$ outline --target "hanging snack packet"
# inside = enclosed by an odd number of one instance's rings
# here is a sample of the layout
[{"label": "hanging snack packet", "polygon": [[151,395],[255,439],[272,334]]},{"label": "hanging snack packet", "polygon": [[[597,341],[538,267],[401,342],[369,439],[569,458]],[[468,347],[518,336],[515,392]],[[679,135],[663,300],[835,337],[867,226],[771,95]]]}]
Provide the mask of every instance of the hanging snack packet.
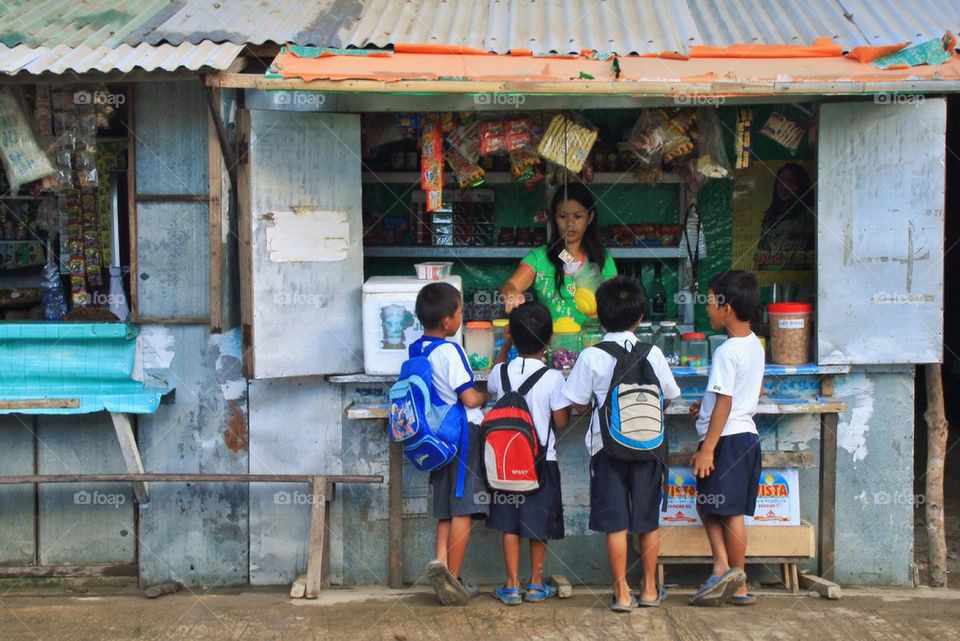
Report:
[{"label": "hanging snack packet", "polygon": [[735,141],[735,168],[740,169],[749,167],[750,163],[751,132],[752,116],[752,109],[746,108],[737,109],[737,119]]},{"label": "hanging snack packet", "polygon": [[791,154],[795,155],[797,151],[805,133],[805,128],[794,121],[779,113],[773,112],[769,117],[763,127],[761,133],[789,150]]},{"label": "hanging snack packet", "polygon": [[699,131],[698,148],[698,154],[695,167],[696,173],[706,179],[715,178],[723,178],[731,176],[731,167],[724,148],[721,125],[716,109],[705,107],[697,110],[697,127]]},{"label": "hanging snack packet", "polygon": [[445,157],[452,170],[456,176],[459,188],[474,187],[481,185],[485,180],[485,172],[479,165],[466,159],[457,148],[451,147],[445,153]]},{"label": "hanging snack packet", "polygon": [[507,130],[506,121],[498,120],[483,121],[479,123],[479,147],[481,155],[488,155],[502,152],[507,150]]},{"label": "hanging snack packet", "polygon": [[550,122],[538,146],[538,153],[544,158],[560,165],[575,173],[580,172],[597,138],[597,130],[586,124],[580,124],[562,115],[557,115]]},{"label": "hanging snack packet", "polygon": [[526,117],[509,120],[506,124],[506,148],[508,152],[512,152],[535,146],[534,124],[531,118]]},{"label": "hanging snack packet", "polygon": [[425,194],[427,211],[434,211],[442,207],[443,170],[444,160],[442,142],[441,121],[437,116],[424,117],[421,141],[421,187]]}]

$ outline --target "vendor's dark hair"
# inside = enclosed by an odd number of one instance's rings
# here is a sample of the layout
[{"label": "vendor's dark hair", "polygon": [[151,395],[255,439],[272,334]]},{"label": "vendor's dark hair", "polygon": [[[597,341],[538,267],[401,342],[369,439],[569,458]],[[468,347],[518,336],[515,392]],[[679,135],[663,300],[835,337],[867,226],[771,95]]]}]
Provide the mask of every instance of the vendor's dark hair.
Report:
[{"label": "vendor's dark hair", "polygon": [[715,295],[718,305],[730,304],[739,321],[751,321],[758,307],[759,301],[759,286],[756,277],[750,272],[738,270],[730,270],[716,275],[709,282],[708,287]]},{"label": "vendor's dark hair", "polygon": [[[814,211],[814,193],[811,179],[806,169],[798,163],[791,162],[782,166],[777,172],[773,187],[771,202],[765,213],[773,223],[786,216],[799,215]],[[777,193],[777,188],[780,181],[780,177],[786,170],[793,174],[796,184],[795,192],[786,200],[779,200]]]},{"label": "vendor's dark hair", "polygon": [[552,337],[552,317],[548,308],[539,302],[530,301],[522,304],[513,310],[509,316],[509,323],[510,335],[520,355],[529,355],[536,354],[544,350]]},{"label": "vendor's dark hair", "polygon": [[593,219],[587,226],[582,241],[582,248],[588,260],[602,271],[606,258],[606,253],[599,232],[598,215],[595,209],[595,203],[594,196],[588,188],[580,183],[570,183],[558,187],[553,196],[550,208],[550,221],[552,236],[547,249],[548,256],[555,269],[555,285],[558,295],[564,285],[564,263],[559,255],[565,249],[564,234],[560,231],[556,221],[557,209],[562,202],[572,200],[579,202],[588,212],[592,211],[594,215]]},{"label": "vendor's dark hair", "polygon": [[641,283],[634,278],[623,276],[618,276],[603,282],[596,291],[597,313],[599,321],[605,330],[609,332],[617,332],[629,330],[643,318],[646,306],[646,297]]},{"label": "vendor's dark hair", "polygon": [[416,299],[415,308],[416,316],[425,329],[433,329],[438,327],[443,319],[455,314],[462,303],[461,293],[453,285],[443,282],[437,282],[426,285],[420,290]]}]

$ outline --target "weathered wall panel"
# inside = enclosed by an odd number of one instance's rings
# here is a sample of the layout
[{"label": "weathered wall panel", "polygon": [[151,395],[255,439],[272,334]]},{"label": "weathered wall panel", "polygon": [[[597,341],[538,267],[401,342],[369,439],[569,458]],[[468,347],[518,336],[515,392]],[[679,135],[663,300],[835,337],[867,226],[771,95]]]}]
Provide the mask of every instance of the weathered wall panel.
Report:
[{"label": "weathered wall panel", "polygon": [[819,363],[827,364],[929,363],[942,361],[945,144],[946,100],[893,94],[886,102],[828,103],[821,107],[819,136],[817,337]]},{"label": "weathered wall panel", "polygon": [[[340,402],[341,389],[317,377],[250,381],[250,473],[345,473],[341,455],[342,408]],[[310,507],[307,484],[252,484],[250,492],[250,583],[259,585],[289,583],[305,571]],[[338,584],[343,578],[342,501],[338,499],[332,507],[328,533],[330,537],[330,580]]]},{"label": "weathered wall panel", "polygon": [[[35,558],[35,492],[33,484],[0,486],[0,564],[16,565],[33,563]],[[34,474],[34,417],[25,415],[2,415],[0,419],[0,468],[0,474]]]},{"label": "weathered wall panel", "polygon": [[362,369],[361,333],[357,315],[361,304],[360,291],[363,279],[360,162],[360,130],[359,115],[251,111],[249,169],[250,180],[252,264],[251,282],[254,377],[261,378],[352,372]]},{"label": "weathered wall panel", "polygon": [[206,194],[208,190],[207,177],[207,108],[201,81],[197,80],[140,83],[136,87],[134,98],[137,166],[136,171],[136,187],[139,194],[182,194],[194,196]]},{"label": "weathered wall panel", "polygon": [[[104,563],[133,563],[136,553],[136,509],[130,484],[124,483],[43,484],[39,490],[39,560],[41,565]],[[39,473],[89,473],[122,472],[126,470],[113,425],[108,412],[91,414],[38,417],[37,456]]]},{"label": "weathered wall panel", "polygon": [[141,202],[137,209],[137,245],[138,311],[141,316],[149,318],[205,317],[209,312],[209,277],[208,208],[206,203],[155,203]]},{"label": "weathered wall panel", "polygon": [[[155,472],[247,473],[248,461],[246,383],[241,374],[238,330],[211,336],[205,326],[149,326],[142,328],[150,347],[145,354],[144,372],[161,377],[176,388],[175,403],[160,406],[154,415],[139,417],[138,436],[145,469]],[[184,483],[150,484],[151,501],[140,509],[140,574],[143,585],[176,579],[188,585],[209,586],[243,584],[247,580],[248,497],[246,484]]]}]

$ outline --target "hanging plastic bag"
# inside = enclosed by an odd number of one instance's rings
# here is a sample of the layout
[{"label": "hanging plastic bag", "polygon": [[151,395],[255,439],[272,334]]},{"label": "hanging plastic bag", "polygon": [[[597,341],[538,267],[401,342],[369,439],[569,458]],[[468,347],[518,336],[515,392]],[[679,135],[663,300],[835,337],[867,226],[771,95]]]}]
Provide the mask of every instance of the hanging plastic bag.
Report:
[{"label": "hanging plastic bag", "polygon": [[16,193],[21,185],[58,173],[40,146],[21,107],[19,94],[9,87],[2,87],[0,91],[0,155],[10,187],[11,193]]},{"label": "hanging plastic bag", "polygon": [[695,168],[697,173],[705,179],[722,178],[728,178],[732,176],[732,168],[724,146],[722,129],[718,114],[715,108],[704,107],[697,110],[697,127],[699,134],[697,156]]}]

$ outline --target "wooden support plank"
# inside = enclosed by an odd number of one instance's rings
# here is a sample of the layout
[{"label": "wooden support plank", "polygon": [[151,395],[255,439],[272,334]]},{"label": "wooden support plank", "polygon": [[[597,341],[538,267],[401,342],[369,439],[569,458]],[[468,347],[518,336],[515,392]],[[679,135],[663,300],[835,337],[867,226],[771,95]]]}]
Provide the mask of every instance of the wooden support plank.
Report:
[{"label": "wooden support plank", "polygon": [[[214,121],[215,113],[208,113],[208,184],[209,274],[209,305],[210,329],[212,333],[222,333],[222,232],[222,178],[221,174],[222,156],[217,127]],[[215,88],[206,89],[209,99],[212,103],[211,109],[215,106],[219,110],[220,100],[220,91]]]},{"label": "wooden support plank", "polygon": [[[135,439],[129,413],[111,412],[110,414],[128,473],[139,474],[144,472],[140,454]],[[134,495],[138,503],[143,504],[149,502],[149,491],[145,482],[136,480],[133,484]]]},{"label": "wooden support plank", "polygon": [[827,599],[836,600],[842,598],[842,590],[840,586],[835,583],[811,574],[800,572],[797,578],[799,587],[816,592]]},{"label": "wooden support plank", "polygon": [[0,400],[0,409],[27,409],[40,408],[51,409],[74,408],[80,408],[80,398],[44,398],[42,399],[20,399]]},{"label": "wooden support plank", "polygon": [[326,487],[327,479],[321,475],[312,478],[311,489],[311,517],[307,555],[307,576],[305,594],[305,598],[312,599],[317,598],[322,587],[323,577],[322,569],[326,550],[326,522],[327,510]]},{"label": "wooden support plank", "polygon": [[792,589],[794,593],[800,592],[799,591],[798,568],[796,563],[791,563],[790,566],[791,573]]},{"label": "wooden support plank", "polygon": [[791,580],[792,582],[792,575],[789,563],[782,563],[781,566],[781,571],[783,583],[785,588],[789,591],[793,590],[792,589]]},{"label": "wooden support plank", "polygon": [[127,170],[126,174],[127,182],[127,212],[129,239],[129,246],[130,320],[134,322],[141,322],[139,316],[139,300],[138,296],[139,270],[137,242],[136,160],[135,110],[133,105],[136,99],[134,85],[130,84],[128,89],[127,106]]},{"label": "wooden support plank", "polygon": [[831,581],[834,577],[835,555],[836,482],[837,436],[838,415],[834,414],[825,414],[821,416],[820,473],[819,483],[820,495],[818,519],[818,572],[821,577]]},{"label": "wooden support plank", "polygon": [[403,509],[402,486],[402,444],[391,441],[389,448],[389,498],[388,503],[389,517],[388,579],[390,588],[399,589],[403,587],[403,561],[402,557],[403,539]]},{"label": "wooden support plank", "polygon": [[237,142],[238,152],[236,169],[237,179],[236,197],[238,221],[237,225],[240,292],[242,367],[244,377],[253,378],[255,356],[253,347],[254,339],[253,278],[253,248],[251,240],[252,232],[252,213],[250,167],[246,150],[249,144],[250,134],[250,115],[247,109],[239,109],[237,115]]}]

